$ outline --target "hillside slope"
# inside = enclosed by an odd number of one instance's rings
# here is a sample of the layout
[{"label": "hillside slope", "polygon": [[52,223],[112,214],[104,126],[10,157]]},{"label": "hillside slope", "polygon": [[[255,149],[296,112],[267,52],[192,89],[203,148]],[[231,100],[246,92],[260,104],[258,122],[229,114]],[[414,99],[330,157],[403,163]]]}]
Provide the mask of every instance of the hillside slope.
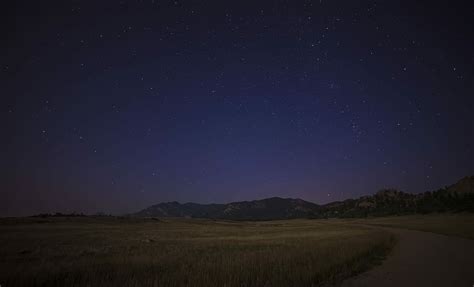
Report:
[{"label": "hillside slope", "polygon": [[234,202],[226,204],[203,204],[189,203],[181,204],[177,202],[160,203],[147,208],[135,214],[135,216],[148,217],[196,217],[241,220],[268,220],[277,219],[298,218],[311,217],[315,216],[319,205],[299,199],[273,197],[265,199],[259,200],[238,202]]},{"label": "hillside slope", "polygon": [[169,202],[156,204],[134,214],[132,216],[147,217],[185,217],[239,220],[266,220],[300,218],[360,217],[373,216],[380,216],[451,211],[460,212],[465,211],[474,212],[474,175],[463,178],[454,185],[431,192],[416,194],[407,193],[393,189],[382,189],[373,195],[320,205],[299,199],[273,197],[259,200],[236,202],[224,204],[206,204]]}]

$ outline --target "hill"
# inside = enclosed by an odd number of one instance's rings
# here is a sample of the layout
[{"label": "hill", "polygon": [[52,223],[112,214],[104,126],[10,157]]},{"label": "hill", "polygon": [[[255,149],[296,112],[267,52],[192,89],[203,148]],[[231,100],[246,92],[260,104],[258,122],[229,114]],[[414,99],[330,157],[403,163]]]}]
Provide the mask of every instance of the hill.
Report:
[{"label": "hill", "polygon": [[168,202],[156,204],[134,214],[132,216],[145,217],[184,217],[238,220],[271,220],[280,219],[303,218],[358,217],[395,215],[419,213],[442,212],[449,211],[460,212],[465,211],[474,212],[474,176],[469,176],[462,179],[455,184],[435,191],[416,194],[407,193],[393,189],[382,189],[373,195],[320,205],[299,199],[273,197],[259,200],[236,202],[224,204],[207,204]]},{"label": "hill", "polygon": [[417,194],[406,193],[395,189],[382,189],[373,195],[361,197],[357,199],[350,199],[340,202],[335,202],[324,205],[319,210],[318,217],[328,218],[331,217],[356,217],[377,216],[398,215],[420,213],[443,212],[451,211],[456,212],[464,212],[462,211],[474,212],[474,176],[469,176],[460,180],[454,185],[436,190]]},{"label": "hill", "polygon": [[453,193],[462,194],[470,194],[474,193],[474,176],[467,176],[460,180],[455,184],[451,186],[446,188],[449,192]]},{"label": "hill", "polygon": [[145,217],[188,217],[211,218],[242,220],[266,220],[310,217],[315,215],[318,208],[316,204],[299,199],[273,197],[260,200],[236,202],[225,204],[204,204],[188,203],[182,204],[175,202],[160,203],[149,207],[133,215]]}]

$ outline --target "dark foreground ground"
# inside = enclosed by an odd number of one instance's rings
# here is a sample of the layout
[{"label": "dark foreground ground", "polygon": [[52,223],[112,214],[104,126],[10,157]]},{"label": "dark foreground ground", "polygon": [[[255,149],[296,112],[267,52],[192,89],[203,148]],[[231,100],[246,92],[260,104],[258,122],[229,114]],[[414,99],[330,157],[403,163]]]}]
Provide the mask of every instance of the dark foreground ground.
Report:
[{"label": "dark foreground ground", "polygon": [[366,286],[385,286],[389,287],[402,286],[406,287],[413,286],[430,286],[434,287],[449,286],[473,286],[474,282],[474,241],[467,239],[425,232],[403,229],[387,228],[387,230],[397,235],[398,243],[385,261],[381,265],[376,267],[369,271],[347,280],[341,285],[345,287]]},{"label": "dark foreground ground", "polygon": [[[191,219],[130,219],[108,218],[43,218],[0,219],[0,285],[5,286],[310,286],[329,285],[360,286],[443,286],[472,286],[473,248],[474,215],[438,215],[352,220],[295,220],[260,222],[237,222]],[[419,229],[438,233],[413,231]]]}]

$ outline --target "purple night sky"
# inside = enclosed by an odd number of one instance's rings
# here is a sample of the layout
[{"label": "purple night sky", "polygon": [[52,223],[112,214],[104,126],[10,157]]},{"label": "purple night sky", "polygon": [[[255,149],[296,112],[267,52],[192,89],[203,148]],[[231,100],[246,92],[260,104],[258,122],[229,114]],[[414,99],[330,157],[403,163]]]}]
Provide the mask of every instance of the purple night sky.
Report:
[{"label": "purple night sky", "polygon": [[318,204],[374,193],[382,187],[395,187],[407,192],[420,192],[437,189],[474,173],[474,47],[472,10],[460,3],[405,1],[162,1],[155,0],[90,1],[10,1],[0,61],[3,128],[0,201],[0,216],[30,215],[44,212],[129,213],[162,201],[209,203],[258,199],[273,196],[301,198]]}]

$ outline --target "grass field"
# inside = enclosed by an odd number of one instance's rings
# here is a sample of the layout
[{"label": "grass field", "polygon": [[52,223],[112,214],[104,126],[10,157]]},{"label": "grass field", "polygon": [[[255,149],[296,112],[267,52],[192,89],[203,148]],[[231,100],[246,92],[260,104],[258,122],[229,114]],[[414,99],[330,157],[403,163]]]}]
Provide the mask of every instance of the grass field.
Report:
[{"label": "grass field", "polygon": [[394,242],[393,236],[385,231],[321,220],[302,220],[259,222],[233,222],[191,219],[168,219],[158,220],[103,218],[53,218],[41,219],[28,218],[24,219],[0,219],[0,285],[5,286],[244,286],[315,286],[337,281],[365,270],[378,261],[387,253]]},{"label": "grass field", "polygon": [[464,237],[465,238],[474,239],[474,214],[468,213],[453,214],[445,213],[443,214],[413,215],[403,216],[384,217],[378,218],[359,219],[354,221],[362,223],[380,226],[404,228],[409,229],[431,232],[452,236]]}]

